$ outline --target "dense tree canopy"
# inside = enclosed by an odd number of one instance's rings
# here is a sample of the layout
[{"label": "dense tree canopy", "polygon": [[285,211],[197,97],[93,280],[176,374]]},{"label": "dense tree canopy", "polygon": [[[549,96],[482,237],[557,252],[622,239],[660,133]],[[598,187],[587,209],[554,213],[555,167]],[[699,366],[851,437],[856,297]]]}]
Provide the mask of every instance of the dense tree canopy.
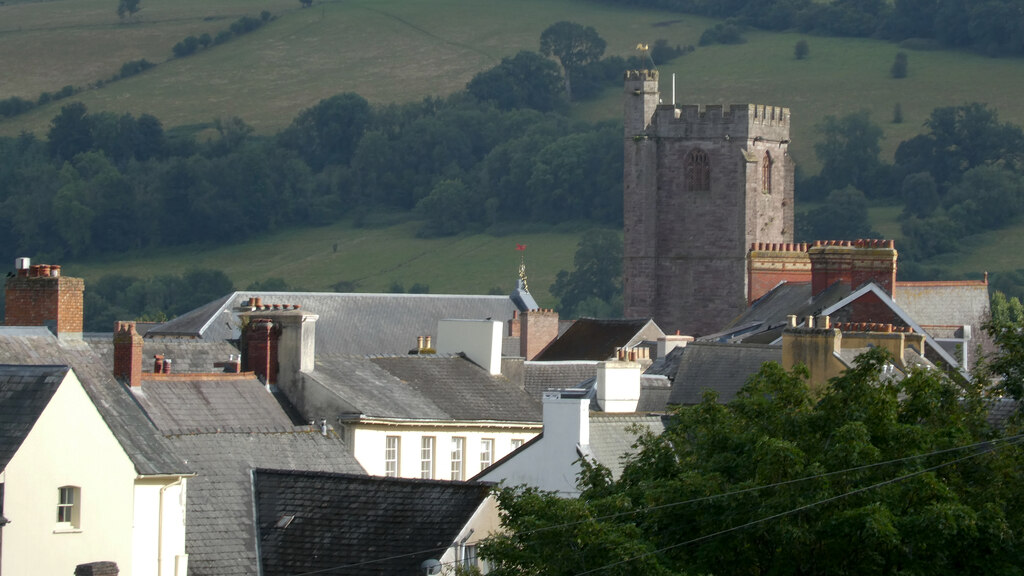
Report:
[{"label": "dense tree canopy", "polygon": [[523,487],[504,487],[498,493],[506,533],[484,542],[479,553],[497,567],[491,574],[577,575],[582,574],[962,574],[966,573],[1017,574],[1024,558],[1024,499],[1018,489],[1024,473],[1024,457],[1018,437],[992,429],[985,417],[985,403],[978,387],[957,384],[935,370],[914,372],[904,379],[892,379],[883,368],[888,358],[878,348],[861,356],[856,367],[833,381],[820,398],[810,395],[802,370],[786,372],[772,362],[750,379],[735,401],[723,406],[711,394],[699,405],[680,409],[663,435],[644,435],[617,482],[600,465],[585,465],[580,479],[581,497],[569,500]]},{"label": "dense tree canopy", "polygon": [[557,275],[555,283],[550,287],[551,294],[559,299],[559,312],[564,317],[573,318],[582,316],[604,318],[621,316],[622,310],[622,271],[623,243],[618,233],[610,230],[594,230],[584,235],[579,244],[574,257],[574,268],[572,272],[561,270]]},{"label": "dense tree canopy", "polygon": [[565,75],[565,91],[571,101],[573,94],[571,84],[571,80],[573,76],[583,71],[587,65],[599,61],[603,55],[606,47],[606,43],[593,27],[567,21],[561,21],[553,24],[543,31],[540,40],[540,51],[543,55],[556,57],[561,64]]}]

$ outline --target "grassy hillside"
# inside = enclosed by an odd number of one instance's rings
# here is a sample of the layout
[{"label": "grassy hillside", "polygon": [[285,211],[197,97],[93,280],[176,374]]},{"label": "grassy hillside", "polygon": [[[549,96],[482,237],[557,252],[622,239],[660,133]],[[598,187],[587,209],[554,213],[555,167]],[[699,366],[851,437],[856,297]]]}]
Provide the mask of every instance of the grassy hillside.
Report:
[{"label": "grassy hillside", "polygon": [[345,224],[286,232],[244,244],[186,253],[169,252],[165,254],[129,255],[122,259],[65,264],[65,273],[85,278],[87,283],[107,274],[117,273],[144,278],[164,273],[180,273],[190,268],[222,269],[240,290],[255,281],[278,277],[294,288],[317,291],[332,291],[331,286],[341,281],[353,282],[360,292],[385,292],[396,281],[408,289],[416,282],[429,285],[431,293],[466,293],[485,294],[493,290],[508,294],[515,286],[521,254],[515,250],[517,243],[526,245],[528,281],[531,292],[543,307],[555,305],[548,290],[559,270],[571,268],[581,233],[527,233],[504,237],[468,235],[441,239],[415,238],[416,223],[407,223],[386,228],[358,229]]},{"label": "grassy hillside", "polygon": [[[522,49],[536,50],[541,31],[556,20],[568,19],[594,26],[608,42],[608,54],[631,55],[637,42],[665,38],[672,44],[697,45],[701,32],[715,21],[673,13],[633,10],[578,0],[440,0],[425,3],[394,0],[317,0],[312,8],[302,10],[298,0],[142,0],[142,11],[126,22],[117,18],[115,0],[7,0],[0,8],[0,99],[15,96],[33,99],[40,93],[108,78],[126,61],[144,58],[160,65],[144,74],[75,95],[92,110],[155,114],[168,127],[203,124],[217,117],[239,116],[265,134],[286,126],[298,112],[325,97],[344,91],[356,91],[375,103],[407,101],[459,91],[473,75]],[[1024,126],[1024,59],[993,59],[966,53],[909,51],[909,77],[896,81],[888,76],[898,46],[874,40],[809,37],[810,57],[799,62],[792,57],[798,34],[750,31],[744,45],[704,47],[661,67],[663,99],[671,99],[671,75],[676,73],[677,102],[719,103],[750,102],[789,106],[793,120],[793,153],[805,173],[817,171],[813,150],[816,126],[824,116],[868,109],[885,131],[884,153],[891,154],[899,142],[918,133],[932,108],[981,100],[998,109],[1002,119]],[[141,275],[196,266],[225,268],[238,286],[276,275],[304,288],[323,289],[340,280],[357,281],[361,290],[385,290],[393,281],[429,284],[433,292],[477,292],[511,287],[516,256],[505,247],[523,238],[462,237],[452,240],[415,240],[412,225],[376,230],[351,229],[340,224],[331,228],[290,232],[268,240],[187,255],[174,254],[72,266],[88,278],[111,271]],[[1024,228],[977,239],[967,252],[936,263],[957,271],[1018,269],[1014,248]],[[534,292],[545,292],[558,269],[570,267],[577,234],[530,237]],[[188,35],[215,34],[243,15],[256,16],[267,9],[276,19],[257,31],[184,59],[171,59],[171,46]],[[24,130],[43,132],[66,99],[0,122],[0,135],[14,135]],[[599,99],[574,107],[572,114],[582,120],[617,119],[621,116],[621,90],[609,87]],[[899,208],[874,208],[871,216],[880,233],[899,238]],[[894,104],[901,103],[904,123],[890,124]]]},{"label": "grassy hillside", "polygon": [[[697,45],[701,32],[714,21],[673,13],[633,10],[576,0],[435,0],[429,3],[397,0],[318,0],[311,9],[301,9],[297,0],[146,0],[131,22],[119,22],[113,0],[51,0],[47,2],[8,2],[0,8],[0,49],[7,69],[0,80],[0,99],[14,95],[31,98],[69,83],[80,86],[115,73],[125,61],[141,58],[162,63],[152,71],[75,96],[93,109],[155,114],[168,126],[200,124],[218,117],[238,116],[265,132],[286,126],[298,111],[336,92],[356,91],[375,103],[406,101],[459,91],[473,75],[522,49],[537,49],[540,32],[555,20],[570,19],[595,27],[608,42],[608,54],[631,55],[637,42],[665,38],[672,44]],[[1003,119],[1024,125],[1024,102],[1015,96],[1024,90],[1024,61],[944,51],[909,52],[909,77],[894,81],[888,73],[898,46],[874,40],[810,37],[810,58],[795,61],[792,48],[801,35],[750,31],[743,45],[699,47],[694,53],[662,66],[664,99],[671,99],[670,74],[677,73],[677,101],[704,103],[754,102],[787,106],[793,110],[793,152],[807,172],[818,170],[813,156],[814,126],[827,114],[839,115],[866,108],[886,130],[886,154],[900,142],[918,132],[932,108],[982,100],[997,108]],[[256,15],[266,9],[278,18],[260,30],[184,59],[169,60],[173,44],[190,34],[215,33],[243,14]],[[57,102],[0,123],[0,135],[12,135],[24,130],[43,131],[63,103]],[[620,90],[609,88],[601,99],[578,107],[574,113],[584,119],[618,118],[621,114]],[[904,123],[890,124],[895,103],[902,105]]]}]

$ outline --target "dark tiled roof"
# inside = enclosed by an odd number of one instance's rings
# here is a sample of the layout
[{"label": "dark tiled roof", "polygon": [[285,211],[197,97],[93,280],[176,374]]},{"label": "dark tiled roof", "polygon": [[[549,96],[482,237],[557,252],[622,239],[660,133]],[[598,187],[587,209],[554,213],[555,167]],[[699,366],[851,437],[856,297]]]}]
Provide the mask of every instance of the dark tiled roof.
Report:
[{"label": "dark tiled roof", "polygon": [[221,576],[252,575],[257,573],[256,535],[251,483],[251,470],[261,467],[302,470],[342,472],[358,474],[363,472],[342,442],[336,437],[323,437],[316,431],[290,433],[246,434],[227,433],[172,436],[169,440],[197,471],[198,476],[188,481],[186,546],[189,553],[189,575],[194,576]]},{"label": "dark tiled roof", "polygon": [[524,363],[524,386],[526,390],[534,399],[541,400],[544,390],[572,388],[579,387],[584,381],[595,378],[596,373],[597,361],[570,361],[548,362],[528,361]]},{"label": "dark tiled roof", "polygon": [[792,282],[781,284],[757,300],[722,332],[702,337],[701,340],[726,342],[735,341],[767,344],[781,336],[781,331],[787,324],[787,315],[796,315],[800,320],[809,315],[816,315],[822,310],[840,301],[851,293],[850,287],[840,282],[834,284],[815,297],[811,297],[811,284],[806,282]]},{"label": "dark tiled roof", "polygon": [[647,374],[641,375],[641,389],[639,402],[637,408],[637,413],[663,412],[667,409],[672,388],[672,382],[666,377]]},{"label": "dark tiled roof", "polygon": [[669,416],[631,414],[625,415],[602,414],[591,412],[590,417],[590,452],[599,462],[610,469],[616,479],[622,474],[624,456],[637,452],[633,447],[639,435],[632,428],[639,426],[648,430],[657,435],[663,432],[669,419]]},{"label": "dark tiled roof", "polygon": [[920,325],[971,325],[976,331],[987,320],[990,312],[988,286],[981,282],[896,282],[893,300]]},{"label": "dark tiled roof", "polygon": [[172,447],[159,432],[124,386],[115,381],[111,374],[112,366],[98,355],[82,340],[57,340],[46,328],[26,327],[0,327],[0,363],[64,365],[72,368],[105,422],[135,466],[137,473],[141,475],[182,474],[193,472],[175,453]]},{"label": "dark tiled roof", "polygon": [[694,342],[682,349],[678,370],[674,379],[669,399],[670,404],[692,405],[700,403],[704,389],[710,389],[718,392],[720,402],[728,402],[734,399],[737,393],[752,375],[759,371],[764,362],[781,362],[782,352],[781,347],[749,344],[728,344],[705,342]]},{"label": "dark tiled roof", "polygon": [[444,319],[493,319],[503,321],[511,318],[516,306],[508,296],[435,295],[425,294],[361,294],[290,292],[259,292],[245,291],[235,293],[186,314],[148,332],[146,337],[150,339],[166,335],[195,337],[210,341],[230,340],[239,338],[239,312],[237,308],[251,297],[260,297],[264,304],[299,304],[304,311],[319,315],[316,327],[316,354],[403,354],[416,345],[416,336],[436,334],[438,321]]},{"label": "dark tiled roof", "polygon": [[[193,339],[173,338],[159,338],[161,339],[143,341],[143,372],[153,371],[153,356],[159,354],[172,361],[172,369],[174,373],[207,373],[223,371],[213,365],[216,363],[228,361],[231,355],[240,356],[239,350],[227,341],[211,342]],[[113,367],[113,335],[108,333],[91,335],[85,339],[89,346],[107,362],[109,366]]]},{"label": "dark tiled roof", "polygon": [[166,435],[198,432],[241,431],[264,432],[292,432],[293,422],[274,395],[269,392],[254,375],[225,375],[220,379],[203,378],[167,380],[163,379],[145,379],[145,373],[142,385],[132,390],[135,397],[160,430]]},{"label": "dark tiled roof", "polygon": [[334,357],[322,356],[317,359],[316,370],[310,377],[321,384],[335,395],[341,408],[349,407],[352,413],[374,418],[388,418],[434,420],[539,422],[541,418],[540,402],[502,376],[492,376],[460,355],[404,355],[381,357]]},{"label": "dark tiled roof", "polygon": [[50,401],[67,374],[69,369],[65,366],[44,366],[0,365],[0,471],[4,470]]},{"label": "dark tiled roof", "polygon": [[645,340],[653,341],[664,334],[650,319],[603,319],[581,318],[545,349],[535,360],[541,361],[588,360],[605,360],[614,356],[617,349],[629,345]]},{"label": "dark tiled roof", "polygon": [[447,413],[450,419],[461,420],[541,422],[541,403],[502,376],[492,376],[471,362],[460,356],[445,357],[439,356],[397,356],[372,358],[372,362],[415,390]]},{"label": "dark tiled roof", "polygon": [[419,566],[425,559],[438,559],[453,542],[487,496],[490,486],[482,483],[437,481],[259,470],[255,474],[255,488],[262,566],[266,576],[291,575],[329,569],[329,574],[358,576],[420,574]]}]

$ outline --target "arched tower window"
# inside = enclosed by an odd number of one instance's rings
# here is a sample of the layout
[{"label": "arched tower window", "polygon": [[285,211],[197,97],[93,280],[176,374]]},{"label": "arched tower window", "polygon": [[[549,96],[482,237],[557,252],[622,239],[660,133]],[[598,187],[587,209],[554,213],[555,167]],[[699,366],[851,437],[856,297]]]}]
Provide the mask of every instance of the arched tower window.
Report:
[{"label": "arched tower window", "polygon": [[694,148],[687,156],[685,169],[686,179],[686,189],[692,191],[709,191],[711,182],[711,174],[709,158],[706,152],[698,148]]},{"label": "arched tower window", "polygon": [[769,195],[772,191],[772,176],[773,160],[769,152],[766,151],[763,158],[761,166],[762,174],[762,192]]}]

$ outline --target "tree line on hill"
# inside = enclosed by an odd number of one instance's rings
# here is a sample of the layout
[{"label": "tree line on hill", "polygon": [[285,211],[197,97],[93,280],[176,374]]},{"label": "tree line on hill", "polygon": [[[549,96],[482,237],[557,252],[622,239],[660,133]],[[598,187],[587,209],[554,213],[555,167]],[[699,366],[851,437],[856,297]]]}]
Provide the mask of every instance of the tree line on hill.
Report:
[{"label": "tree line on hill", "polygon": [[[902,239],[900,243],[901,275],[929,279],[943,272],[920,267],[917,263],[934,256],[957,251],[966,238],[1019,223],[1024,212],[1024,132],[1020,127],[999,120],[997,112],[980,103],[934,109],[925,124],[926,132],[899,144],[892,165],[879,160],[881,128],[873,123],[865,110],[839,118],[829,116],[817,127],[822,137],[814,148],[823,168],[818,175],[802,179],[797,188],[798,199],[825,202],[797,219],[797,240],[834,239],[879,236],[870,226],[867,213],[868,203],[903,204],[901,217]],[[1024,282],[1014,281],[999,286],[1013,295],[1024,295]]]},{"label": "tree line on hill", "polygon": [[803,32],[834,36],[866,37],[871,36],[897,41],[907,41],[909,45],[922,48],[939,47],[975,50],[993,56],[1024,56],[1024,21],[1021,17],[1021,2],[1016,0],[844,0],[601,0],[609,3],[694,14],[730,20],[720,26],[748,26],[769,30],[799,30]]}]

